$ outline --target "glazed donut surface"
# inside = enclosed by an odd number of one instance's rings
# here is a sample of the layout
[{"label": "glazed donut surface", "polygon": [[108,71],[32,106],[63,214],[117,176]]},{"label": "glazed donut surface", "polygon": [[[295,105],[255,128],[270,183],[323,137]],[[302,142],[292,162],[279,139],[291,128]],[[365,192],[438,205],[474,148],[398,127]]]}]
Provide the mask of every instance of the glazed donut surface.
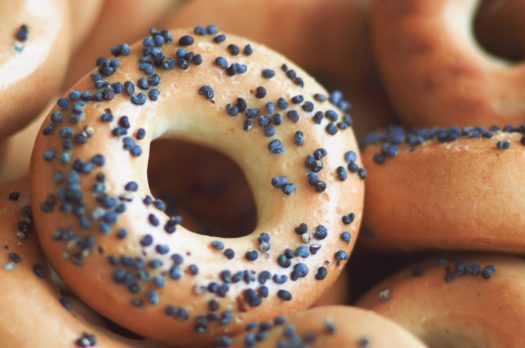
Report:
[{"label": "glazed donut surface", "polygon": [[89,347],[93,346],[102,347],[159,347],[162,345],[154,345],[118,336],[86,320],[93,317],[90,311],[73,298],[61,294],[52,282],[45,259],[39,249],[32,220],[27,180],[19,180],[2,185],[0,189],[0,257],[2,261],[0,269],[0,290],[2,294],[0,317],[0,339],[3,347]]},{"label": "glazed donut surface", "polygon": [[363,234],[362,243],[371,247],[390,250],[451,249],[502,251],[524,253],[525,247],[523,231],[525,231],[523,178],[522,173],[525,167],[524,127],[494,127],[487,129],[480,127],[407,130],[394,126],[383,132],[372,133],[364,141],[363,162],[368,171],[364,223],[367,232]]},{"label": "glazed donut surface", "polygon": [[[34,211],[43,248],[60,275],[79,297],[114,321],[145,336],[180,346],[196,346],[216,342],[219,336],[236,334],[248,321],[264,319],[309,307],[336,278],[348,258],[356,237],[362,215],[363,183],[366,173],[360,162],[348,115],[340,95],[328,96],[325,90],[293,63],[266,48],[238,37],[217,32],[216,26],[171,31],[152,31],[151,36],[131,47],[121,46],[112,51],[119,57],[99,61],[98,71],[78,83],[48,116],[35,145],[31,167]],[[196,234],[184,228],[177,216],[168,217],[163,211],[164,203],[151,197],[146,172],[150,142],[159,137],[174,137],[212,147],[233,159],[245,173],[257,206],[257,226],[251,234],[240,238],[227,239]]]},{"label": "glazed donut surface", "polygon": [[401,0],[399,1],[374,1],[372,8],[372,37],[378,63],[388,95],[402,120],[407,124],[413,126],[470,126],[477,125],[490,126],[494,124],[520,124],[525,122],[525,100],[524,96],[525,66],[521,64],[511,64],[488,54],[479,47],[473,36],[471,26],[480,0],[453,0],[433,1]]},{"label": "glazed donut surface", "polygon": [[327,347],[331,346],[338,347],[375,347],[379,348],[396,347],[426,347],[421,342],[397,324],[377,315],[372,312],[353,307],[337,306],[327,306],[308,310],[295,314],[289,318],[283,317],[278,317],[272,322],[266,322],[255,325],[246,333],[236,338],[231,346],[235,348],[246,347],[259,347],[263,348],[284,347]]},{"label": "glazed donut surface", "polygon": [[22,128],[35,118],[48,101],[56,92],[62,82],[70,55],[70,17],[68,2],[64,0],[23,0],[17,1],[1,0],[0,5],[0,13],[5,14],[0,25],[0,75],[2,80],[0,86],[0,140]]},{"label": "glazed donut surface", "polygon": [[457,348],[522,347],[525,343],[522,333],[525,322],[523,314],[525,309],[525,284],[523,276],[525,269],[525,262],[521,257],[486,255],[457,255],[452,257],[437,257],[421,262],[398,273],[378,284],[360,299],[356,305],[375,312],[398,323],[420,338],[431,347],[442,348]]}]

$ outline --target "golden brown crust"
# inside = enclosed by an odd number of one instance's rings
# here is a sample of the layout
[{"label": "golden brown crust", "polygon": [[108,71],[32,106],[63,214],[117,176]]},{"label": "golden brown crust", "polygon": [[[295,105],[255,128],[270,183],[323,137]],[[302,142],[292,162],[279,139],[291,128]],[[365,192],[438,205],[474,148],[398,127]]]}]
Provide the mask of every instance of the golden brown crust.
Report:
[{"label": "golden brown crust", "polygon": [[[525,262],[521,257],[486,255],[457,255],[453,257],[429,259],[402,271],[375,286],[358,301],[357,305],[375,312],[398,323],[419,337],[431,347],[519,347],[525,344],[521,329],[525,326],[525,319],[523,315],[525,308],[525,286],[523,275],[525,271]],[[493,264],[496,270],[486,273],[485,268]],[[480,273],[473,275],[478,268]],[[460,277],[461,272],[467,273]],[[420,275],[414,277],[415,272]]]},{"label": "golden brown crust", "polygon": [[71,9],[71,15],[73,24],[72,31],[74,43],[73,44],[73,50],[75,50],[82,44],[93,28],[102,9],[105,0],[95,0],[85,1],[69,0]]},{"label": "golden brown crust", "polygon": [[336,305],[344,305],[348,304],[351,297],[349,286],[350,283],[348,269],[344,270],[330,287],[329,286],[313,305],[315,307],[329,306]]},{"label": "golden brown crust", "polygon": [[[523,134],[496,131],[491,139],[462,137],[452,142],[429,141],[414,147],[407,144],[401,145],[395,158],[387,158],[383,164],[378,164],[374,156],[381,153],[382,144],[367,146],[362,153],[364,163],[368,173],[365,207],[365,225],[368,231],[363,235],[362,242],[369,247],[388,250],[453,249],[521,252],[525,250],[523,207],[522,171],[525,166],[524,147],[520,142]],[[510,149],[497,149],[500,142],[509,141]]]},{"label": "golden brown crust", "polygon": [[44,119],[57,102],[55,97],[43,110],[31,123],[16,133],[12,135],[0,143],[0,184],[5,182],[28,176],[31,155],[36,137]]},{"label": "golden brown crust", "polygon": [[[314,110],[308,112],[310,100],[317,112],[338,109],[327,101],[319,102],[314,99],[314,94],[327,92],[303,71],[285,58],[252,42],[253,54],[228,55],[227,44],[236,43],[242,49],[250,42],[237,36],[227,35],[227,40],[220,44],[214,43],[213,36],[193,36],[194,42],[185,49],[202,55],[202,65],[192,65],[187,70],[156,70],[161,75],[160,96],[156,102],[149,100],[141,107],[130,102],[130,97],[124,92],[107,102],[87,102],[81,107],[83,117],[71,117],[70,109],[61,111],[63,122],[53,123],[51,115],[45,122],[42,131],[53,125],[50,136],[38,136],[31,164],[34,215],[40,227],[39,237],[47,255],[63,279],[77,295],[109,318],[148,337],[183,346],[211,343],[219,335],[238,333],[248,321],[286,314],[311,305],[324,289],[333,282],[344,265],[355,242],[362,214],[363,182],[356,173],[348,173],[348,179],[341,181],[336,177],[336,166],[346,166],[344,154],[350,150],[357,151],[352,129],[339,130],[331,137],[325,128],[331,124],[326,119],[319,126],[311,120]],[[245,173],[258,206],[258,225],[252,234],[231,240],[197,235],[177,225],[177,233],[165,232],[168,216],[151,204],[146,207],[142,199],[150,192],[145,174],[150,141],[162,136],[172,136],[211,146],[231,157]],[[245,114],[230,118],[226,110],[228,103],[244,97],[249,107],[266,108],[265,103],[282,97],[291,104],[283,111],[283,120],[275,137],[264,137],[263,128],[256,124],[250,132],[243,131]],[[133,46],[131,55],[121,59],[119,69],[107,79],[111,82],[136,81],[144,75],[138,68],[139,55],[142,54],[142,41]],[[326,148],[328,155],[322,158],[324,169],[318,173],[327,190],[318,194],[306,178],[305,159],[317,149]],[[253,293],[261,287],[258,277],[266,269],[272,274],[287,275],[290,278],[284,285],[267,279],[268,298]],[[283,268],[276,261],[289,248],[291,253],[300,246],[314,251],[320,245],[321,249],[307,258],[294,256],[290,266]],[[225,56],[230,61],[246,64],[246,73],[229,76],[214,61],[219,56]],[[140,278],[131,272],[132,268],[163,262],[162,266],[147,268],[151,277],[156,275],[166,280],[166,287],[157,289],[153,278]],[[65,158],[60,128],[71,127],[76,139],[70,154],[72,160],[61,163]],[[272,177],[286,175],[298,191],[289,196],[271,185]],[[133,144],[123,147],[124,138],[112,135],[117,124],[126,125],[121,116],[126,115],[131,124],[127,134],[132,136]],[[192,35],[193,29],[173,30],[174,43],[162,48],[171,56],[184,35]],[[213,240],[220,240],[236,252],[232,260],[212,247]],[[126,209],[118,215],[106,215],[108,209],[116,208],[104,197],[116,198]],[[280,139],[286,150],[280,157],[269,152],[269,142]],[[234,314],[228,326],[215,321],[208,322],[198,316],[210,314],[212,318]],[[231,275],[246,271],[244,281],[223,281],[222,271],[229,270]],[[216,90],[212,101],[199,94],[201,86],[210,85]],[[93,90],[91,77],[82,80],[74,88],[81,91]],[[287,78],[280,66],[285,64],[296,71],[301,80]],[[63,242],[70,230],[85,242],[75,244]],[[302,238],[293,229],[303,222],[309,225],[308,231]],[[263,231],[271,237],[271,250],[267,250],[268,245],[257,241]],[[297,147],[294,134],[299,129],[304,133],[305,144]],[[288,119],[284,112],[296,110],[300,116],[297,124]],[[277,75],[271,79],[262,79],[262,69],[272,68]],[[266,96],[255,98],[255,89],[262,84],[266,87]],[[112,122],[101,122],[101,114],[109,111],[115,116]],[[318,225],[323,224],[329,232],[325,240],[320,226],[318,237],[312,235]],[[305,99],[301,107],[291,102],[293,96],[303,95]],[[130,278],[141,286],[137,294],[136,289],[123,284]],[[128,236],[121,240],[116,235],[118,230],[127,227]],[[146,131],[145,139],[137,140],[137,130],[142,126]],[[325,268],[328,272],[324,280],[316,280],[316,274]],[[124,189],[131,180],[138,184],[138,191]],[[184,257],[182,266],[171,258],[175,253]],[[342,240],[341,233],[346,230],[352,237],[349,242]],[[210,310],[210,299],[218,302],[219,310]],[[259,256],[255,262],[246,261],[256,250]],[[131,265],[121,255],[140,259]],[[344,128],[344,111],[336,111]],[[351,162],[360,169],[361,165],[358,155]],[[154,240],[152,246],[144,236],[149,233]],[[93,156],[104,154],[104,164]],[[183,275],[180,281],[174,280],[179,271]],[[224,287],[217,291],[212,282]],[[142,155],[138,156],[137,147],[142,149]],[[97,178],[104,185],[96,185]],[[303,277],[306,266],[309,272]]]},{"label": "golden brown crust", "polygon": [[464,126],[502,124],[520,124],[525,122],[525,102],[523,96],[525,69],[523,64],[511,65],[488,55],[479,48],[472,35],[471,26],[476,9],[481,1],[461,0],[435,1],[401,0],[399,1],[374,1],[372,8],[372,36],[379,67],[389,96],[403,121],[412,126]]},{"label": "golden brown crust", "polygon": [[[95,336],[98,347],[127,347],[132,346],[149,347],[162,346],[120,337],[100,327],[101,322],[89,309],[76,300],[62,296],[51,280],[44,257],[39,249],[29,210],[29,199],[28,184],[26,180],[19,180],[3,185],[0,189],[0,267],[0,290],[2,297],[0,316],[0,340],[5,347],[13,347],[28,348],[37,346],[54,347],[78,347],[77,340],[87,333]],[[60,300],[73,304],[70,312],[61,304]],[[9,193],[18,192],[20,196],[15,200],[8,199]]]},{"label": "golden brown crust", "polygon": [[[388,124],[393,116],[383,91],[377,80],[368,28],[369,0],[285,0],[220,0],[192,0],[185,4],[162,24],[170,28],[180,28],[202,23],[212,23],[229,32],[260,42],[281,53],[299,65],[328,88],[342,90],[352,98],[356,134],[364,134],[378,127]],[[255,12],[256,16],[248,15]]]},{"label": "golden brown crust", "polygon": [[[270,348],[278,347],[278,342],[297,342],[299,337],[303,345],[292,345],[295,346],[305,346],[313,348],[330,347],[369,347],[385,348],[404,347],[409,348],[414,347],[421,348],[426,347],[420,341],[395,323],[373,313],[355,307],[335,306],[327,306],[312,309],[294,314],[284,324],[275,326],[267,332],[267,336],[253,347]],[[233,348],[247,347],[246,341],[251,339],[249,333],[255,336],[259,329],[251,331],[247,334],[241,335],[234,340],[231,346]]]},{"label": "golden brown crust", "polygon": [[[0,13],[10,13],[3,21],[0,30],[0,41],[3,48],[0,52],[0,74],[2,81],[0,88],[0,140],[22,128],[35,118],[61,85],[69,59],[71,42],[69,4],[67,0],[25,0],[16,2],[6,1],[0,2]],[[17,39],[15,35],[24,23],[28,28],[29,32],[26,41]]]}]

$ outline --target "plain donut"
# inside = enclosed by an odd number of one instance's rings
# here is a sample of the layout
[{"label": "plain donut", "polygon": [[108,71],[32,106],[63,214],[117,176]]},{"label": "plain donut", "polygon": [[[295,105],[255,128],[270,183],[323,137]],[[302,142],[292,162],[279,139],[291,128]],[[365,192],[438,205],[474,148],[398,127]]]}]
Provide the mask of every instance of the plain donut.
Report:
[{"label": "plain donut", "polygon": [[436,1],[398,0],[396,1],[374,1],[372,8],[372,29],[373,45],[387,92],[400,117],[409,126],[467,126],[482,125],[487,127],[496,124],[521,124],[525,122],[525,64],[510,64],[487,54],[477,44],[472,34],[471,26],[480,0],[448,0]]}]

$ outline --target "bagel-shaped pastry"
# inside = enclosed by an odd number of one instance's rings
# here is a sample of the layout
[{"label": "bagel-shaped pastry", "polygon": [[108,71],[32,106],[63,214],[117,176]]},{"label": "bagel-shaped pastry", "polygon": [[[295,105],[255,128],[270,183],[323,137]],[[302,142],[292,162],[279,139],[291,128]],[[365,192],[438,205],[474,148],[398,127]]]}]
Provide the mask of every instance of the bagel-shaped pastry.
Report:
[{"label": "bagel-shaped pastry", "polygon": [[456,255],[452,257],[437,257],[421,262],[394,275],[375,286],[357,302],[358,306],[368,309],[396,322],[414,334],[431,347],[442,348],[475,348],[521,347],[525,345],[525,339],[521,331],[525,325],[525,281],[523,277],[525,270],[525,262],[522,258],[511,256],[477,255]]},{"label": "bagel-shaped pastry", "polygon": [[[73,56],[66,76],[65,87],[68,88],[91,70],[95,61],[99,56],[104,55],[117,43],[128,42],[132,42],[140,39],[148,28],[152,27],[169,8],[175,5],[182,0],[152,0],[148,1],[138,0],[105,0],[95,24],[88,36]],[[85,2],[81,2],[83,7]]]},{"label": "bagel-shaped pastry", "polygon": [[101,347],[160,347],[145,341],[126,339],[86,320],[88,318],[99,324],[103,323],[94,317],[91,311],[76,300],[60,293],[51,280],[44,257],[39,249],[34,229],[29,199],[28,184],[24,179],[0,186],[0,257],[2,261],[0,265],[0,290],[2,294],[0,317],[0,341],[3,347],[90,347],[94,346]]},{"label": "bagel-shaped pastry", "polygon": [[478,10],[474,25],[476,37],[482,46],[497,55],[517,62],[525,58],[525,27],[523,23],[525,4],[522,0],[484,0]]},{"label": "bagel-shaped pastry", "polygon": [[488,54],[479,47],[473,35],[472,24],[480,0],[452,0],[434,1],[400,0],[398,1],[375,1],[372,6],[372,30],[373,44],[381,73],[388,94],[401,119],[407,124],[413,126],[434,126],[449,127],[455,125],[464,126],[502,124],[520,124],[525,122],[525,64],[511,64]]},{"label": "bagel-shaped pastry", "polygon": [[[198,27],[191,29],[151,31],[149,36],[132,46],[119,45],[112,50],[115,57],[98,60],[98,70],[75,85],[48,116],[36,141],[31,166],[34,214],[39,226],[39,237],[46,254],[62,278],[81,299],[115,322],[140,334],[179,346],[197,346],[216,342],[219,336],[237,334],[249,321],[266,319],[310,306],[339,275],[352,249],[361,220],[366,170],[362,168],[351,126],[351,117],[337,108],[347,104],[336,95],[330,95],[301,69],[277,53],[239,37],[218,32],[216,26]],[[179,216],[168,216],[164,211],[165,203],[151,196],[147,176],[148,156],[151,142],[162,137],[172,137],[212,147],[235,161],[244,173],[252,190],[257,208],[257,226],[250,234],[239,238],[224,238],[200,235],[183,228]]]},{"label": "bagel-shaped pastry", "polygon": [[69,58],[70,50],[70,14],[67,0],[22,0],[18,1],[0,0],[0,13],[5,14],[0,25],[0,100],[0,140],[22,128],[35,118],[48,101],[57,91],[62,82]]},{"label": "bagel-shaped pastry", "polygon": [[372,133],[364,141],[363,162],[368,171],[364,224],[367,232],[362,234],[364,245],[382,249],[456,249],[525,252],[525,219],[523,215],[525,190],[522,172],[525,168],[524,126],[499,128],[495,126],[488,129],[480,127],[406,130],[393,125],[384,132]]},{"label": "bagel-shaped pastry", "polygon": [[34,143],[39,130],[45,118],[49,112],[56,104],[56,97],[55,100],[50,100],[41,113],[28,125],[16,133],[12,135],[0,143],[0,184],[23,177],[29,176],[29,168],[31,155]]},{"label": "bagel-shaped pastry", "polygon": [[[369,35],[369,0],[289,0],[285,1],[279,0],[193,0],[187,2],[164,22],[165,26],[172,28],[192,26],[199,23],[215,23],[223,30],[258,41],[283,54],[306,70],[328,88],[343,90],[345,94],[351,97],[356,131],[363,134],[390,123],[392,112],[377,78],[373,62],[371,42]],[[255,12],[257,16],[241,15]]]},{"label": "bagel-shaped pastry", "polygon": [[73,40],[74,40],[73,49],[77,49],[84,41],[89,34],[96,22],[102,8],[104,4],[104,0],[94,0],[86,1],[70,0],[71,14],[73,24],[72,28]]},{"label": "bagel-shaped pastry", "polygon": [[231,344],[231,348],[252,347],[268,348],[281,347],[303,347],[318,348],[331,346],[338,347],[371,347],[382,348],[413,347],[422,348],[426,346],[399,325],[372,312],[354,307],[340,306],[325,306],[297,313],[289,318],[283,317],[277,317],[271,322],[264,322],[257,324],[249,324],[247,332],[235,338]]}]

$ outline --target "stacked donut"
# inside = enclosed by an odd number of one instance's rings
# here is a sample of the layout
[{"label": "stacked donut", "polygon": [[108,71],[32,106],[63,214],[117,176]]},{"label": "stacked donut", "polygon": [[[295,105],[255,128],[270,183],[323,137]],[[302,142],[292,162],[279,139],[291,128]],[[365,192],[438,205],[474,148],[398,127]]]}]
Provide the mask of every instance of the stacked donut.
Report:
[{"label": "stacked donut", "polygon": [[[521,330],[525,325],[522,304],[525,294],[522,282],[525,222],[522,212],[524,202],[521,187],[525,148],[525,108],[520,94],[525,70],[522,64],[513,64],[485,53],[473,39],[471,27],[481,1],[431,1],[404,0],[393,2],[374,2],[371,12],[373,46],[388,95],[406,126],[393,125],[364,137],[361,142],[363,162],[368,172],[362,245],[385,252],[397,251],[401,253],[441,251],[405,268],[373,287],[357,301],[357,305],[374,311],[401,324],[432,347],[519,347],[525,344]],[[481,21],[486,21],[487,11],[493,11],[498,15],[517,5],[509,1],[483,6]],[[488,10],[491,5],[504,8]]]},{"label": "stacked donut", "polygon": [[[473,39],[470,28],[481,1],[469,0],[370,2],[364,0],[302,1],[235,0],[143,1],[100,0],[84,3],[62,0],[0,2],[0,10],[14,14],[1,27],[0,80],[5,101],[0,109],[0,216],[2,310],[0,314],[0,342],[7,347],[327,347],[519,347],[525,344],[520,328],[525,327],[523,269],[524,194],[519,185],[525,161],[525,106],[520,98],[523,67],[486,54]],[[480,33],[488,23],[512,17],[514,4],[494,6],[486,3],[481,8]],[[354,137],[354,116],[360,143]],[[387,125],[394,118],[403,124]],[[380,125],[383,129],[363,134]]]}]

